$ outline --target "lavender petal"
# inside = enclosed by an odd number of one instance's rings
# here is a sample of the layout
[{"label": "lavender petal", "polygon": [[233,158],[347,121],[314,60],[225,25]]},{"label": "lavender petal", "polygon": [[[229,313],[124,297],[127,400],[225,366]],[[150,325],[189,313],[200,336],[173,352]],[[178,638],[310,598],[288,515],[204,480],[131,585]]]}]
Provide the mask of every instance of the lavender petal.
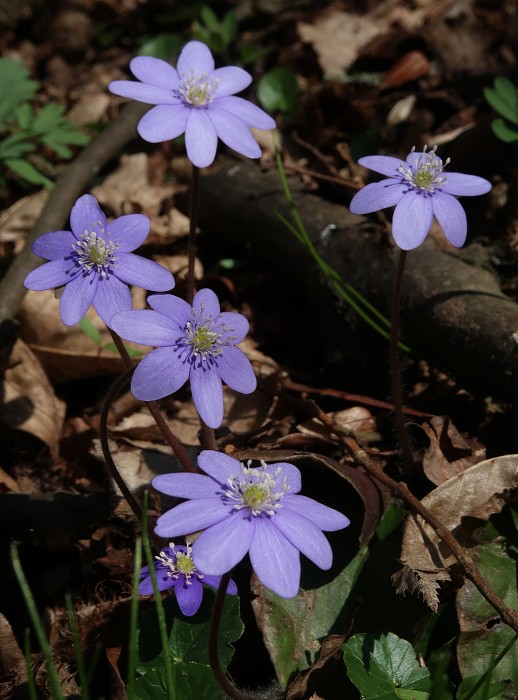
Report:
[{"label": "lavender petal", "polygon": [[117,277],[111,276],[99,280],[93,303],[95,309],[97,313],[107,326],[111,327],[110,320],[116,313],[128,311],[132,310],[132,299],[130,291],[127,285],[117,279]]},{"label": "lavender petal", "polygon": [[199,467],[211,478],[213,485],[216,482],[223,485],[229,480],[239,475],[241,463],[236,459],[222,452],[211,450],[202,450],[198,456],[197,461]]},{"label": "lavender petal", "polygon": [[180,98],[176,96],[169,90],[149,84],[134,81],[120,80],[109,82],[108,88],[110,92],[119,96],[136,100],[147,104],[156,105],[176,105],[180,104]]},{"label": "lavender petal", "polygon": [[[196,532],[208,528],[212,530],[215,525],[231,517],[229,515],[230,507],[224,504],[219,498],[203,498],[186,501],[171,509],[158,518],[154,532],[161,537],[171,538]],[[220,575],[226,572],[209,571],[196,562],[197,567],[204,572]],[[219,543],[219,548],[227,548],[227,544],[224,540]]]},{"label": "lavender petal", "polygon": [[217,296],[211,289],[205,288],[198,291],[194,296],[193,303],[193,307],[199,320],[202,314],[205,320],[208,316],[217,317],[220,313],[220,304]]},{"label": "lavender petal", "polygon": [[196,78],[204,74],[210,75],[214,69],[214,60],[209,48],[204,43],[197,41],[189,41],[183,48],[177,60],[177,69],[180,79],[190,78],[191,72]]},{"label": "lavender petal", "polygon": [[444,171],[446,182],[440,186],[441,191],[447,194],[459,196],[475,196],[484,194],[490,191],[492,186],[490,182],[481,177],[459,173]]},{"label": "lavender petal", "polygon": [[229,571],[246,555],[254,538],[256,530],[256,519],[246,517],[246,513],[239,511],[231,514],[224,520],[206,530],[193,544],[192,551],[192,557],[197,569],[205,574],[220,576]]},{"label": "lavender petal", "polygon": [[156,311],[172,319],[180,328],[184,327],[186,323],[192,319],[192,308],[188,303],[179,297],[169,294],[161,295],[150,295],[147,299],[148,304]]},{"label": "lavender petal", "polygon": [[432,200],[433,196],[422,193],[421,191],[412,189],[407,192],[401,199],[397,205],[394,214],[392,224],[392,231],[394,239],[398,246],[403,250],[411,250],[421,245],[428,233],[432,224],[433,219]]},{"label": "lavender petal", "polygon": [[452,196],[439,191],[436,191],[432,200],[433,212],[443,231],[447,239],[456,247],[461,247],[465,242],[467,234],[467,221],[465,212],[461,204]]},{"label": "lavender petal", "polygon": [[218,484],[208,476],[193,473],[183,472],[175,473],[159,475],[153,478],[152,482],[153,488],[164,494],[180,498],[192,499],[216,497],[216,492],[218,489]]},{"label": "lavender petal", "polygon": [[73,235],[78,239],[85,233],[89,233],[93,231],[98,234],[102,231],[106,232],[107,228],[107,223],[106,218],[97,201],[93,196],[87,194],[80,197],[76,202],[72,208],[70,216],[70,221]]},{"label": "lavender petal", "polygon": [[235,96],[217,97],[217,107],[231,113],[237,118],[246,124],[247,126],[259,129],[270,130],[276,128],[276,123],[274,119],[264,111],[254,104],[245,99]]},{"label": "lavender petal", "polygon": [[215,158],[217,147],[217,132],[209,116],[209,110],[195,109],[190,110],[185,130],[185,144],[188,157],[195,166],[201,168],[210,166]]},{"label": "lavender petal", "polygon": [[221,379],[231,388],[243,394],[251,394],[257,387],[257,380],[252,365],[244,353],[237,347],[230,346],[224,348],[222,353],[217,359],[218,372]]},{"label": "lavender petal", "polygon": [[53,260],[42,265],[29,273],[25,279],[24,284],[27,289],[39,291],[56,288],[69,283],[80,273],[80,268],[76,266],[71,262],[61,259]]},{"label": "lavender petal", "polygon": [[192,397],[196,408],[200,416],[207,426],[214,429],[220,426],[222,422],[224,413],[223,394],[221,379],[215,367],[204,365],[200,367],[193,365],[190,372],[190,377]]},{"label": "lavender petal", "polygon": [[259,158],[261,155],[261,149],[246,124],[229,112],[218,107],[217,99],[212,105],[208,113],[219,138],[230,148],[237,152],[250,158]]},{"label": "lavender petal", "polygon": [[118,244],[117,252],[126,253],[131,252],[140,246],[147,237],[150,229],[150,221],[147,216],[138,214],[120,216],[108,224],[108,231],[107,240],[112,240]]},{"label": "lavender petal", "polygon": [[50,260],[64,259],[71,256],[76,239],[70,231],[54,231],[42,235],[37,238],[32,245],[32,252],[36,255],[45,259]]},{"label": "lavender petal", "polygon": [[134,58],[130,62],[130,70],[137,79],[145,83],[171,91],[179,89],[179,80],[177,72],[168,62],[154,57],[144,56],[139,56]]},{"label": "lavender petal", "polygon": [[[160,591],[167,590],[175,585],[175,579],[167,575],[164,571],[157,567],[156,573],[157,581],[157,586]],[[149,576],[140,582],[138,590],[140,595],[153,595],[154,591],[151,576]]]},{"label": "lavender petal", "polygon": [[387,156],[367,156],[359,159],[358,163],[364,167],[381,174],[389,177],[390,178],[396,178],[401,175],[399,168],[402,167],[406,169],[405,161],[398,158]]},{"label": "lavender petal", "polygon": [[203,594],[203,587],[199,580],[194,577],[190,580],[189,585],[185,580],[185,576],[181,575],[180,574],[175,585],[175,592],[179,608],[183,615],[189,617],[195,615],[201,605]]},{"label": "lavender petal", "polygon": [[189,366],[178,359],[177,355],[169,347],[159,347],[141,360],[134,373],[131,385],[132,392],[137,399],[144,401],[158,400],[175,392],[188,380]]},{"label": "lavender petal", "polygon": [[288,494],[283,497],[283,507],[302,515],[313,522],[319,529],[326,531],[334,531],[342,529],[346,527],[350,524],[350,520],[344,515],[338,511],[303,495],[294,495]]},{"label": "lavender petal", "polygon": [[256,533],[250,548],[249,553],[252,566],[261,582],[281,597],[290,598],[298,594],[300,582],[300,553],[267,518],[256,518]]},{"label": "lavender petal", "polygon": [[154,291],[167,291],[173,288],[175,284],[173,275],[161,265],[146,258],[130,253],[122,253],[117,256],[116,267],[114,271],[117,277],[125,283],[130,284],[146,289]]},{"label": "lavender petal", "polygon": [[252,81],[252,76],[242,68],[234,66],[226,66],[228,67],[219,68],[213,71],[210,77],[213,80],[217,81],[217,98],[234,94],[240,92],[250,85]]},{"label": "lavender petal", "polygon": [[233,344],[239,344],[246,336],[249,329],[249,323],[244,315],[236,312],[221,312],[221,322],[231,330],[223,334],[223,339],[231,337]]},{"label": "lavender petal", "polygon": [[[156,311],[146,310],[133,310],[119,314],[111,320],[113,330],[124,339],[132,342],[159,347],[172,346],[178,335],[178,329],[172,320]],[[170,349],[171,355],[175,354]]]},{"label": "lavender petal", "polygon": [[82,319],[93,302],[98,287],[99,275],[92,273],[87,275],[81,274],[77,276],[64,287],[60,302],[60,313],[62,322],[67,326],[71,326],[76,324]]},{"label": "lavender petal", "polygon": [[189,115],[189,110],[182,104],[160,105],[154,107],[142,117],[138,124],[137,129],[140,136],[146,141],[152,143],[156,143],[173,139],[180,135],[185,131]]},{"label": "lavender petal", "polygon": [[[291,463],[280,462],[267,465],[267,471],[275,480],[277,484],[277,489],[283,491],[283,484],[285,483],[289,490],[289,494],[295,494],[299,492],[302,486],[301,481],[301,474],[299,469]],[[275,473],[280,470],[279,476],[275,476]]]},{"label": "lavender petal", "polygon": [[406,185],[395,179],[386,179],[379,182],[369,184],[356,193],[351,202],[349,208],[352,214],[367,214],[398,204],[407,189]]},{"label": "lavender petal", "polygon": [[[203,575],[202,583],[207,585],[216,590],[218,589],[221,581],[221,576],[215,576],[204,574]],[[227,587],[226,593],[230,595],[235,595],[238,591],[237,586],[231,578]]]},{"label": "lavender petal", "polygon": [[331,567],[333,557],[331,547],[328,541],[319,528],[307,518],[288,509],[280,508],[270,522],[303,554],[320,568],[326,570]]}]

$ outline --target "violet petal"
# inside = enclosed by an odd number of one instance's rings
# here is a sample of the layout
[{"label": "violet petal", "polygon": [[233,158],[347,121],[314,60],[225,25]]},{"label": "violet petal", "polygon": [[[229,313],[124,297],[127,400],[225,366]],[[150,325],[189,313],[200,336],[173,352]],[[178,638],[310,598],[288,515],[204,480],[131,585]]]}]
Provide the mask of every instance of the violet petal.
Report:
[{"label": "violet petal", "polygon": [[237,152],[250,158],[259,158],[261,155],[261,150],[258,144],[247,125],[229,112],[218,107],[218,101],[215,101],[211,106],[209,113],[210,118],[214,126],[218,136],[227,146]]},{"label": "violet petal", "polygon": [[178,58],[176,67],[181,80],[190,77],[191,73],[195,76],[200,76],[204,73],[208,75],[214,71],[214,60],[209,48],[204,43],[194,40],[187,43],[183,48]]},{"label": "violet petal", "polygon": [[326,570],[331,567],[333,557],[331,547],[328,541],[319,528],[306,517],[288,509],[280,508],[276,513],[271,522],[297,549],[320,568]]},{"label": "violet petal", "polygon": [[240,462],[236,459],[222,452],[214,450],[202,450],[198,456],[197,461],[199,467],[212,478],[212,482],[215,486],[215,482],[225,485],[229,479],[236,477],[240,472]]},{"label": "violet petal", "polygon": [[335,531],[347,527],[350,523],[349,519],[344,515],[338,511],[303,495],[291,495],[291,493],[284,496],[282,502],[284,507],[300,514],[310,520],[320,529],[326,531]]},{"label": "violet petal", "polygon": [[143,257],[130,253],[117,254],[117,259],[116,266],[114,271],[117,277],[125,283],[135,285],[144,289],[155,291],[167,291],[173,288],[175,284],[174,279],[172,274],[160,264]]},{"label": "violet petal", "polygon": [[231,514],[224,520],[204,531],[193,544],[192,551],[192,558],[199,571],[207,574],[220,576],[229,571],[246,555],[253,540],[256,529],[256,519],[246,517],[242,510]]},{"label": "violet petal", "polygon": [[98,234],[102,229],[105,233],[107,229],[107,223],[106,218],[97,201],[93,196],[87,194],[80,197],[76,202],[72,208],[70,216],[70,221],[73,235],[78,239],[86,232],[89,233],[94,231]]},{"label": "violet petal", "polygon": [[484,194],[490,191],[492,186],[490,182],[483,178],[477,176],[445,171],[444,175],[447,181],[439,188],[445,193],[458,196],[475,196]]},{"label": "violet petal", "polygon": [[456,247],[461,247],[465,242],[467,234],[467,221],[465,212],[461,204],[451,195],[439,191],[435,191],[432,201],[433,212],[443,231],[447,239]]},{"label": "violet petal", "polygon": [[247,100],[237,96],[225,96],[217,99],[217,107],[231,113],[237,118],[244,122],[247,126],[259,129],[268,130],[276,128],[276,123],[274,119],[256,105]]},{"label": "violet petal", "polygon": [[223,324],[231,330],[223,334],[224,339],[230,336],[232,337],[232,344],[239,344],[247,335],[249,328],[249,323],[244,315],[236,312],[221,312],[221,320]]},{"label": "violet petal", "polygon": [[419,246],[425,239],[430,229],[433,220],[432,199],[433,195],[428,195],[423,193],[419,190],[411,189],[401,199],[397,205],[393,216],[392,227],[392,231],[394,239],[398,246],[404,250],[410,250]]},{"label": "violet petal", "polygon": [[199,366],[193,365],[190,372],[190,377],[192,397],[196,408],[200,416],[207,426],[214,429],[220,426],[222,422],[224,413],[223,392],[221,380],[218,372],[215,366],[209,366],[205,365]]},{"label": "violet petal", "polygon": [[[165,512],[157,521],[155,531],[158,536],[169,538],[190,534],[208,528],[212,530],[214,526],[225,519],[229,519],[229,506],[224,504],[220,498],[203,498],[186,501]],[[220,575],[226,572],[209,571],[197,563],[196,565],[201,571]],[[227,548],[227,543],[223,540],[219,546]]]},{"label": "violet petal", "polygon": [[153,478],[152,482],[153,488],[164,494],[180,498],[192,499],[216,497],[216,492],[219,488],[217,483],[208,476],[200,474],[184,472],[159,475]]},{"label": "violet petal", "polygon": [[408,187],[399,180],[393,179],[386,179],[379,182],[369,184],[356,193],[351,201],[349,208],[352,214],[368,214],[397,204],[402,198]]},{"label": "violet petal", "polygon": [[252,365],[244,353],[237,347],[230,346],[224,348],[222,353],[217,359],[218,372],[220,377],[228,386],[234,390],[244,394],[251,394],[257,387],[257,380]]},{"label": "violet petal", "polygon": [[203,312],[203,317],[205,320],[208,316],[217,317],[220,313],[220,304],[217,296],[211,289],[203,288],[194,294],[193,307],[196,312],[199,321],[200,316]]},{"label": "violet petal", "polygon": [[300,582],[300,554],[296,547],[288,541],[268,518],[256,518],[256,533],[250,548],[249,553],[252,566],[261,582],[279,596],[289,598],[294,597],[298,593]]},{"label": "violet petal", "polygon": [[217,81],[217,98],[234,94],[240,92],[250,85],[252,81],[252,76],[242,68],[234,66],[229,66],[215,69],[210,76],[211,80]]},{"label": "violet petal", "polygon": [[148,304],[156,311],[168,317],[176,323],[182,329],[187,322],[191,320],[192,316],[191,306],[184,300],[172,294],[163,294],[161,295],[150,295],[147,299]]},{"label": "violet petal", "polygon": [[185,130],[185,144],[188,157],[195,166],[200,168],[210,166],[215,158],[217,147],[217,132],[208,114],[210,110],[195,108],[191,108],[188,113],[188,118]]},{"label": "violet petal", "polygon": [[159,347],[171,346],[178,335],[178,329],[172,320],[156,311],[146,310],[135,310],[123,313],[112,319],[111,326],[114,331],[124,339],[132,342]]},{"label": "violet petal", "polygon": [[75,266],[72,262],[61,259],[56,259],[44,264],[29,273],[25,279],[24,284],[26,288],[36,291],[40,291],[59,287],[69,283],[80,273],[80,268]]},{"label": "violet petal", "polygon": [[54,231],[42,235],[37,238],[32,245],[32,252],[36,255],[45,259],[50,260],[69,258],[73,252],[73,246],[76,242],[76,239],[70,231]]},{"label": "violet petal", "polygon": [[131,293],[127,285],[122,282],[112,275],[99,280],[93,303],[95,309],[97,313],[107,326],[111,327],[111,318],[117,313],[132,310],[132,300]]},{"label": "violet petal", "polygon": [[179,86],[179,79],[176,69],[164,60],[158,58],[147,56],[139,56],[134,58],[130,62],[130,70],[137,79],[145,83],[168,90],[177,90]]},{"label": "violet petal", "polygon": [[203,595],[203,587],[200,581],[193,576],[188,584],[186,583],[185,576],[180,575],[177,580],[175,586],[175,592],[178,605],[182,614],[188,617],[193,616],[198,610],[201,604]]},{"label": "violet petal", "polygon": [[180,135],[185,131],[187,122],[189,115],[189,110],[182,104],[174,105],[158,105],[154,107],[143,116],[139,122],[137,128],[139,134],[146,142],[155,143],[170,140],[175,138]]},{"label": "violet petal", "polygon": [[131,385],[133,395],[140,400],[147,401],[157,400],[174,393],[188,380],[189,366],[178,359],[177,355],[169,347],[159,347],[141,360],[134,373]]},{"label": "violet petal", "polygon": [[406,162],[398,158],[387,156],[382,156],[381,155],[361,157],[357,162],[364,167],[391,178],[396,178],[401,175],[399,169],[401,166],[406,169]]},{"label": "violet petal", "polygon": [[127,80],[117,80],[109,83],[108,88],[110,92],[119,96],[136,100],[146,104],[157,105],[174,105],[180,104],[180,98],[174,94],[169,90],[145,83]]},{"label": "violet petal", "polygon": [[139,214],[123,215],[115,219],[108,224],[108,234],[105,239],[115,241],[118,245],[117,252],[126,253],[131,252],[140,246],[148,236],[150,228],[150,221],[147,216]]},{"label": "violet petal", "polygon": [[60,313],[62,322],[67,326],[71,326],[76,324],[82,319],[93,302],[97,290],[99,278],[98,274],[92,273],[87,275],[80,274],[66,285],[61,296],[60,305]]}]

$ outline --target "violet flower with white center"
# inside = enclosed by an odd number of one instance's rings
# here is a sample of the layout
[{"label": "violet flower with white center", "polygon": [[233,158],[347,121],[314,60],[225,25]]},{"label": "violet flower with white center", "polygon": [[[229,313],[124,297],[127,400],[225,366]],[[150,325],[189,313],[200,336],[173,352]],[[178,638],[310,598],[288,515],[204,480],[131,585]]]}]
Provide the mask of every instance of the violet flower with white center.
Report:
[{"label": "violet flower with white center", "polygon": [[423,242],[431,227],[434,215],[447,238],[456,247],[461,247],[465,243],[467,232],[467,222],[465,212],[455,196],[473,196],[485,194],[491,189],[491,184],[482,177],[454,172],[443,172],[450,160],[443,161],[436,154],[436,147],[429,151],[425,145],[423,152],[417,152],[413,149],[404,161],[397,158],[385,156],[369,156],[359,159],[359,164],[376,172],[388,176],[388,178],[368,185],[358,192],[351,201],[350,210],[352,214],[366,214],[395,205],[395,209],[392,222],[392,232],[396,243],[403,250],[410,250],[416,248]]},{"label": "violet flower with white center", "polygon": [[176,69],[164,60],[151,57],[135,57],[130,63],[130,70],[140,82],[122,80],[111,82],[108,87],[112,93],[156,106],[141,119],[138,125],[138,132],[144,140],[154,143],[176,138],[185,132],[185,141],[188,158],[197,167],[208,167],[215,159],[218,137],[234,151],[251,158],[260,158],[261,150],[248,127],[267,130],[275,128],[275,122],[267,113],[252,103],[234,94],[245,89],[252,81],[252,76],[242,68],[231,66],[215,69],[214,59],[209,48],[200,41],[190,41],[183,48],[178,58]]},{"label": "violet flower with white center", "polygon": [[280,596],[290,598],[297,594],[300,582],[300,552],[325,571],[332,566],[332,553],[330,544],[322,532],[339,530],[349,525],[349,519],[337,511],[299,493],[301,486],[301,473],[294,465],[282,462],[268,465],[261,461],[260,466],[254,468],[249,461],[246,466],[227,454],[206,449],[198,456],[198,465],[208,476],[202,474],[180,473],[161,475],[154,478],[151,484],[160,492],[181,498],[189,499],[168,511],[158,518],[155,533],[162,537],[172,537],[204,530],[193,544],[192,553],[194,564],[205,573],[220,576],[229,571],[248,553],[254,570],[261,582]]},{"label": "violet flower with white center", "polygon": [[[154,565],[158,589],[162,591],[173,588],[181,612],[186,616],[193,616],[198,610],[201,604],[203,595],[203,583],[217,590],[222,577],[205,575],[197,568],[192,559],[191,545],[176,545],[171,541],[168,546],[164,547],[159,555],[155,557],[156,561]],[[140,595],[152,595],[154,590],[149,566],[141,568],[139,591]],[[237,587],[234,581],[230,580],[226,593],[233,595],[237,593]]]},{"label": "violet flower with white center", "polygon": [[90,195],[82,195],[71,210],[70,221],[72,231],[55,231],[43,234],[32,244],[32,252],[49,261],[28,274],[24,283],[28,289],[38,291],[64,287],[60,299],[60,311],[62,322],[69,327],[79,322],[92,304],[103,321],[109,326],[111,318],[115,313],[133,308],[129,284],[136,285],[152,291],[166,291],[172,289],[175,283],[172,274],[159,264],[131,252],[141,245],[148,235],[150,224],[148,217],[138,214],[121,216],[108,223],[95,198]]},{"label": "violet flower with white center", "polygon": [[194,403],[201,418],[209,428],[218,428],[222,421],[224,411],[222,381],[236,391],[247,394],[255,390],[257,382],[251,363],[236,345],[244,339],[248,331],[249,325],[245,317],[237,312],[221,312],[219,302],[215,293],[209,289],[202,289],[195,294],[192,307],[185,301],[173,295],[151,295],[147,300],[153,310],[138,310],[119,313],[112,320],[112,327],[123,339],[157,347],[141,360],[133,375],[131,388],[135,397],[144,401],[156,400],[174,393],[189,379]]}]

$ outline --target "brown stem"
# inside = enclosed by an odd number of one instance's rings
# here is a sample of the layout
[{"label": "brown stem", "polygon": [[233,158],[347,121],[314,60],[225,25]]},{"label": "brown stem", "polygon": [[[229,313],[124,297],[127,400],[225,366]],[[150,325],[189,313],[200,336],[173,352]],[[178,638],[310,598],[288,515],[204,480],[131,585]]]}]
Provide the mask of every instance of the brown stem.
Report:
[{"label": "brown stem", "polygon": [[401,290],[404,269],[407,251],[401,250],[399,255],[397,268],[393,291],[391,319],[390,334],[390,371],[392,391],[392,399],[394,406],[394,420],[401,450],[405,459],[408,471],[412,472],[414,465],[413,455],[408,435],[406,429],[400,378],[399,355],[398,349],[399,337],[399,322],[400,312]]},{"label": "brown stem", "polygon": [[228,696],[234,700],[257,700],[256,696],[240,691],[230,680],[220,667],[217,648],[218,642],[219,628],[224,600],[232,572],[227,572],[222,577],[216,595],[212,611],[209,633],[208,653],[209,657],[209,663],[214,676],[221,688]]},{"label": "brown stem", "polygon": [[188,243],[188,262],[187,285],[187,302],[192,305],[195,289],[195,270],[196,248],[196,230],[198,214],[199,182],[199,168],[193,164],[192,169],[192,176],[190,194],[190,219]]},{"label": "brown stem", "polygon": [[[182,444],[171,431],[167,423],[161,413],[155,401],[145,401],[147,406],[158,427],[177,458],[187,471],[198,473],[198,469],[194,466]],[[121,339],[112,329],[108,328],[109,331],[125,365],[128,369],[133,368],[133,363]]]},{"label": "brown stem", "polygon": [[352,438],[344,437],[343,439],[354,456],[360,462],[364,469],[385,485],[399,498],[407,503],[411,509],[420,515],[427,524],[431,526],[438,536],[447,546],[455,557],[467,577],[491,606],[497,611],[503,621],[518,633],[518,613],[507,605],[494,591],[485,579],[468,553],[459,543],[450,531],[443,525],[439,519],[414,496],[405,483],[395,481],[372,463],[364,450]]},{"label": "brown stem", "polygon": [[213,429],[206,425],[204,421],[200,417],[200,421],[202,437],[202,444],[205,449],[216,450],[218,449],[216,442],[214,429]]}]

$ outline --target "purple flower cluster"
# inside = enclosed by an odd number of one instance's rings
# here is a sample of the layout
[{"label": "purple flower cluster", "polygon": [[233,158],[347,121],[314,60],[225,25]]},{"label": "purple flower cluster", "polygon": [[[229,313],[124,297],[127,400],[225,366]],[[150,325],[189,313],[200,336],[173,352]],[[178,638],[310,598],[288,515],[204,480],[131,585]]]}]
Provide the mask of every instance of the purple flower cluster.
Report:
[{"label": "purple flower cluster", "polygon": [[198,457],[198,465],[206,474],[179,473],[156,476],[152,485],[160,492],[187,500],[168,511],[158,519],[155,531],[158,536],[170,538],[203,530],[192,546],[192,555],[195,566],[205,573],[214,576],[220,576],[229,571],[248,553],[254,570],[263,584],[282,597],[290,598],[297,594],[300,583],[300,552],[322,569],[330,569],[332,562],[331,547],[322,532],[339,530],[348,526],[349,519],[337,511],[299,493],[301,486],[301,473],[294,465],[282,462],[268,465],[262,461],[258,467],[252,467],[250,462],[245,465],[223,453],[205,449]]},{"label": "purple flower cluster", "polygon": [[261,151],[251,132],[249,127],[266,130],[275,128],[275,121],[257,106],[234,94],[245,89],[252,81],[251,75],[241,68],[232,66],[215,69],[214,59],[208,47],[199,41],[190,41],[183,48],[178,58],[176,69],[165,61],[151,57],[135,57],[130,63],[131,71],[140,82],[122,80],[110,83],[109,88],[112,93],[156,106],[141,119],[138,125],[138,132],[143,139],[153,143],[172,139],[184,133],[187,155],[196,167],[208,167],[215,159],[218,137],[230,148],[250,158],[260,158]]},{"label": "purple flower cluster", "polygon": [[[193,562],[191,552],[191,546],[177,545],[172,542],[162,549],[159,556],[155,557],[156,561],[154,565],[158,589],[162,591],[173,588],[181,612],[186,616],[192,616],[197,612],[201,604],[203,595],[203,582],[214,589],[220,586],[221,576],[209,576],[202,573]],[[149,567],[145,566],[140,573],[141,580],[138,592],[142,595],[153,595],[153,585]],[[231,579],[227,588],[227,593],[233,595],[237,593],[237,586]]]},{"label": "purple flower cluster", "polygon": [[70,221],[72,231],[54,231],[41,235],[33,244],[32,249],[35,254],[49,261],[27,275],[25,285],[28,289],[37,291],[63,287],[60,304],[61,319],[65,325],[71,326],[79,322],[92,304],[103,321],[109,326],[113,314],[132,308],[131,294],[127,284],[136,285],[152,291],[166,291],[174,288],[174,279],[170,272],[157,263],[131,253],[147,238],[151,223],[146,216],[138,214],[122,216],[108,223],[95,198],[90,195],[82,195],[71,210]]},{"label": "purple flower cluster", "polygon": [[222,421],[224,412],[222,380],[234,390],[247,394],[256,389],[256,378],[250,362],[236,344],[242,341],[248,332],[249,324],[245,317],[237,312],[221,312],[217,296],[209,289],[202,289],[195,294],[192,307],[187,302],[173,295],[152,295],[147,300],[153,310],[138,310],[119,313],[112,320],[112,327],[123,339],[157,347],[138,364],[133,376],[131,388],[136,398],[147,401],[160,399],[175,392],[189,379],[194,403],[203,421],[211,428],[218,428]]},{"label": "purple flower cluster", "polygon": [[392,222],[392,231],[396,243],[402,250],[410,250],[419,246],[425,239],[435,217],[441,226],[446,237],[455,247],[461,247],[465,243],[467,232],[467,222],[465,212],[455,196],[474,196],[486,193],[491,189],[491,184],[481,177],[453,172],[444,173],[443,169],[449,163],[449,159],[444,162],[436,155],[436,146],[428,152],[426,146],[422,152],[416,152],[413,148],[404,161],[397,158],[385,156],[367,156],[358,161],[362,166],[389,177],[381,181],[367,185],[354,196],[350,205],[350,211],[354,214],[365,214],[396,205]]}]

